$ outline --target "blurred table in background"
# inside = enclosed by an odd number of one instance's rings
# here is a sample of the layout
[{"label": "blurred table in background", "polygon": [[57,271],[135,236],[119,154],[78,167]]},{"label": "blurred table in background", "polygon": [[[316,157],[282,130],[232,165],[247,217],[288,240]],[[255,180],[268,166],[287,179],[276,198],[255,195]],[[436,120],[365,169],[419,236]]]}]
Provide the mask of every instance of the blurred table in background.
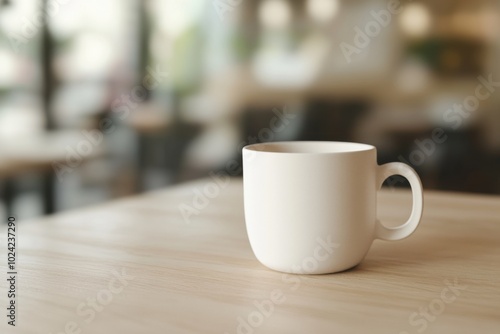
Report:
[{"label": "blurred table in background", "polygon": [[162,107],[147,103],[143,103],[136,108],[130,111],[130,115],[126,119],[128,124],[139,133],[144,134],[148,134],[162,132],[166,131],[174,122],[172,115],[172,113],[170,113]]},{"label": "blurred table in background", "polygon": [[57,164],[62,168],[77,168],[86,160],[95,158],[104,154],[104,150],[102,146],[102,133],[98,133],[91,139],[85,136],[83,131],[61,131],[43,132],[29,135],[15,136],[5,136],[0,138],[0,178],[3,182],[4,186],[2,198],[5,203],[8,216],[12,211],[12,204],[15,194],[14,179],[28,172],[37,172],[43,175],[43,188],[42,192],[44,212],[48,214],[54,212],[55,207],[54,198],[55,187],[54,183],[56,179],[54,169]]}]

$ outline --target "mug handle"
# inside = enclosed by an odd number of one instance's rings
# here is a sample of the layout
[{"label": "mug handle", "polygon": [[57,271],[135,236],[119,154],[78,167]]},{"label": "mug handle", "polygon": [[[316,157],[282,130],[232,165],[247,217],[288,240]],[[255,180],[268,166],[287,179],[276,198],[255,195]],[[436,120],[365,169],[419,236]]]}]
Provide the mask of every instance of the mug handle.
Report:
[{"label": "mug handle", "polygon": [[403,163],[393,162],[378,167],[377,172],[377,178],[378,190],[382,187],[383,182],[389,177],[395,175],[400,175],[406,178],[409,182],[411,186],[413,198],[413,205],[410,217],[404,224],[396,227],[385,227],[378,219],[376,223],[375,237],[378,239],[387,240],[391,241],[404,239],[411,235],[417,228],[421,220],[423,212],[423,189],[421,181],[418,175],[413,168]]}]

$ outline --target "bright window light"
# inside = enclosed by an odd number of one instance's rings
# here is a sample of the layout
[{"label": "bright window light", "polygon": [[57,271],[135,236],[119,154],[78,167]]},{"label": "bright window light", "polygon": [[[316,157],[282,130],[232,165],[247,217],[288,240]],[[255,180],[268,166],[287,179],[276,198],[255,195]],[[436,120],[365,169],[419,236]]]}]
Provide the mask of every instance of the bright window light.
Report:
[{"label": "bright window light", "polygon": [[307,0],[307,10],[310,16],[315,20],[322,23],[331,21],[338,13],[340,6],[339,0]]},{"label": "bright window light", "polygon": [[19,63],[14,54],[10,50],[0,49],[0,88],[7,87],[11,85],[15,84],[18,79],[17,76],[18,67]]},{"label": "bright window light", "polygon": [[406,6],[401,14],[400,19],[400,24],[405,33],[410,36],[415,37],[421,37],[426,35],[429,31],[431,24],[431,16],[429,11],[427,7],[422,4],[418,3],[413,3]]},{"label": "bright window light", "polygon": [[284,28],[288,26],[291,22],[292,16],[292,11],[288,2],[284,0],[266,0],[260,3],[258,14],[259,19],[262,25],[267,28]]},{"label": "bright window light", "polygon": [[199,21],[203,12],[204,4],[203,0],[184,0],[180,1],[176,0],[157,0],[152,2],[153,15],[155,15],[161,30],[169,36],[175,39]]}]

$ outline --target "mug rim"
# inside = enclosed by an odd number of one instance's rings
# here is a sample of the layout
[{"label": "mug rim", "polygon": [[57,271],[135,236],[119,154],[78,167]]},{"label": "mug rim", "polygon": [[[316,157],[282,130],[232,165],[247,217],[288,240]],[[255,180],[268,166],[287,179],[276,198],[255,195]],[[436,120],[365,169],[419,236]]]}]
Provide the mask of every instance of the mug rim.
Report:
[{"label": "mug rim", "polygon": [[251,144],[243,147],[243,151],[251,151],[257,153],[287,155],[322,155],[364,153],[376,150],[375,146],[369,144],[353,142],[333,141],[279,141],[277,142],[271,142]]}]

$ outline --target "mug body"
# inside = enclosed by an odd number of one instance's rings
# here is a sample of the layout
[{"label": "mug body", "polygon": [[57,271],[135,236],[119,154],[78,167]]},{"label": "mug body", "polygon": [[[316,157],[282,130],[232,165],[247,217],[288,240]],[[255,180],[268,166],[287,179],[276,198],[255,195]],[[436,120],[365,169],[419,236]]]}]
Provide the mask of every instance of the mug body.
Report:
[{"label": "mug body", "polygon": [[348,269],[360,263],[369,249],[374,239],[376,220],[377,165],[375,147],[363,144],[336,142],[279,142],[250,145],[243,148],[244,188],[244,202],[246,226],[251,246],[258,260],[267,267],[282,272],[312,274],[332,273]]}]

